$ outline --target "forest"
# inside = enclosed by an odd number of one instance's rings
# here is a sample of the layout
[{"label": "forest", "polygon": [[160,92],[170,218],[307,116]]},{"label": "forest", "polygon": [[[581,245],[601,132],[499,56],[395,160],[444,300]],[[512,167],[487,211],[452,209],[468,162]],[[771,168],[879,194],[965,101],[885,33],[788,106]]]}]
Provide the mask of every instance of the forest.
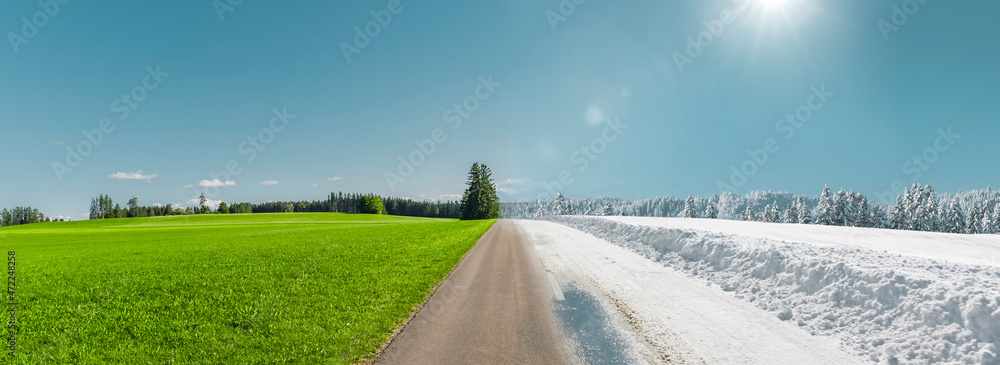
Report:
[{"label": "forest", "polygon": [[567,199],[560,192],[553,201],[536,199],[503,203],[503,213],[505,218],[526,218],[553,215],[608,215],[662,217],[706,218],[784,223],[812,224],[969,234],[1000,234],[1000,194],[990,188],[949,194],[937,194],[930,185],[913,184],[901,193],[894,204],[880,204],[861,194],[841,189],[835,193],[826,186],[819,196],[798,195],[785,192],[752,192],[744,196],[728,193],[705,197],[637,199],[609,198]]},{"label": "forest", "polygon": [[[199,206],[182,208],[171,205],[140,206],[136,197],[129,198],[124,208],[109,196],[102,194],[91,201],[89,219],[148,217],[196,214],[238,214],[261,213],[322,212],[359,213],[359,204],[365,196],[376,196],[372,194],[345,193],[330,193],[325,200],[305,201],[293,201],[254,203],[245,202],[235,203],[222,203],[214,210],[209,207],[207,200],[202,194]],[[441,218],[461,218],[460,203],[452,201],[420,202],[402,198],[383,197],[384,207],[383,214],[418,217]]]}]

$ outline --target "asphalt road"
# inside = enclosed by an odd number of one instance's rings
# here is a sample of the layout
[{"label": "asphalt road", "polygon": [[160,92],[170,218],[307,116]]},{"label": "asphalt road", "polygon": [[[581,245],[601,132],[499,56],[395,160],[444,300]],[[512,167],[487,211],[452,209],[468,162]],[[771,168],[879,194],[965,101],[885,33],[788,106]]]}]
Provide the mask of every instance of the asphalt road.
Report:
[{"label": "asphalt road", "polygon": [[423,307],[392,341],[373,363],[378,364],[568,364],[574,362],[568,354],[566,343],[554,316],[553,303],[554,293],[529,241],[514,222],[500,220],[481,238]]}]

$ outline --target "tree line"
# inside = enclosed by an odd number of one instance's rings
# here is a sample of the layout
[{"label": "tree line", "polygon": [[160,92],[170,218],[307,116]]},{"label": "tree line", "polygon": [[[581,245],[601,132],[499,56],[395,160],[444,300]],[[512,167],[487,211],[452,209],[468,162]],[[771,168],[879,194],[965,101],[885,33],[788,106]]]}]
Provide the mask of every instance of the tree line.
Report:
[{"label": "tree line", "polygon": [[827,185],[818,197],[772,192],[754,192],[742,197],[731,193],[708,197],[662,198],[635,200],[606,198],[565,199],[560,191],[551,203],[538,199],[504,204],[505,216],[514,218],[537,217],[548,215],[621,215],[724,219],[781,223],[810,224],[968,234],[1000,234],[1000,195],[990,188],[953,194],[937,194],[932,187],[915,183],[898,196],[895,204],[880,204],[859,193],[842,188],[834,194]]},{"label": "tree line", "polygon": [[57,221],[65,221],[62,218],[54,219],[47,217],[36,209],[29,207],[16,207],[10,210],[6,209],[0,210],[0,226],[10,226]]},{"label": "tree line", "polygon": [[426,201],[420,202],[403,198],[387,197],[383,198],[373,194],[345,193],[330,193],[326,200],[306,201],[293,201],[254,203],[245,202],[228,204],[223,202],[214,210],[209,207],[207,199],[202,194],[199,199],[199,205],[195,207],[175,207],[170,204],[163,206],[140,206],[136,197],[130,198],[124,208],[114,202],[110,196],[102,194],[92,199],[90,209],[90,219],[124,218],[200,214],[242,214],[265,213],[318,212],[362,213],[362,203],[366,197],[377,197],[383,201],[382,214],[405,216],[437,218],[461,218],[460,202],[452,201]]}]

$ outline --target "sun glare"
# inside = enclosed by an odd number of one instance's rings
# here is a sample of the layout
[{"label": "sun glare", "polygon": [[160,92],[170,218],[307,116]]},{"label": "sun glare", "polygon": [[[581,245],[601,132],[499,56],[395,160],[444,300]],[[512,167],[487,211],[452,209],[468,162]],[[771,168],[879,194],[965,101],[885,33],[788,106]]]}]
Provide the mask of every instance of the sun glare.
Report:
[{"label": "sun glare", "polygon": [[763,7],[768,8],[778,8],[782,6],[789,1],[787,0],[757,0]]}]

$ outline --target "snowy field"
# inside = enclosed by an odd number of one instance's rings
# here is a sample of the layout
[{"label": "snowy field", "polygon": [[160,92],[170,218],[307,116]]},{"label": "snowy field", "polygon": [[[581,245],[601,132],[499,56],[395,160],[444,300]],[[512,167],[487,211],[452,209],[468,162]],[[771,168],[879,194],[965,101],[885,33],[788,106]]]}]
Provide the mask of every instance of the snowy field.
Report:
[{"label": "snowy field", "polygon": [[702,231],[789,242],[799,242],[827,246],[834,246],[892,252],[904,255],[943,260],[966,264],[1000,266],[1000,235],[973,235],[846,227],[754,222],[727,220],[631,217],[605,217],[603,218],[633,225]]},{"label": "snowy field", "polygon": [[688,219],[617,217],[558,217],[541,221],[519,221],[538,247],[543,264],[562,282],[585,283],[605,297],[609,306],[617,308],[649,362],[664,362],[666,354],[675,354],[671,361],[682,363],[836,364],[849,363],[925,364],[929,363],[996,364],[1000,335],[1000,270],[994,258],[1000,256],[998,236],[974,236],[803,225]]}]

